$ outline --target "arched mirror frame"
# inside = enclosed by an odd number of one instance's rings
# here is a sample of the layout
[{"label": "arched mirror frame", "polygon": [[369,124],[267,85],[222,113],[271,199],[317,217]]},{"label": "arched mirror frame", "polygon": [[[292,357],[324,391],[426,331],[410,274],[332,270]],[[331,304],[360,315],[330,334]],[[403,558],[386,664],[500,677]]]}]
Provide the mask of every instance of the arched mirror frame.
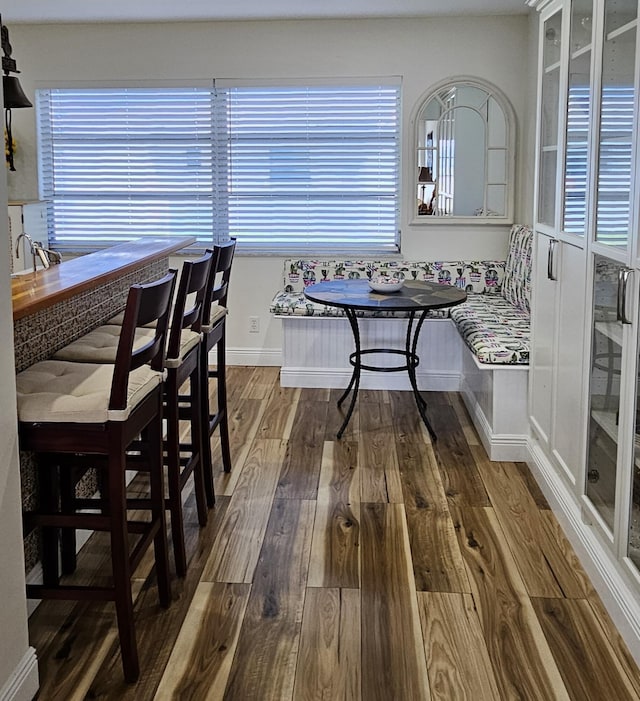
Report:
[{"label": "arched mirror frame", "polygon": [[[441,81],[433,85],[421,95],[412,112],[411,121],[414,135],[412,165],[409,190],[411,194],[410,206],[410,225],[470,224],[481,225],[494,224],[513,224],[515,181],[516,121],[514,109],[509,100],[499,88],[485,80],[469,76],[454,76]],[[437,99],[444,89],[454,87],[472,87],[486,92],[503,112],[506,130],[505,139],[506,146],[505,163],[506,182],[505,211],[503,215],[493,215],[489,214],[461,216],[460,215],[418,214],[421,182],[429,182],[421,175],[431,176],[420,159],[420,154],[425,152],[427,145],[422,135],[425,130],[421,129],[420,117],[431,100]],[[485,166],[485,188],[488,186]],[[489,161],[485,153],[485,164]],[[485,152],[489,151],[485,143]],[[429,201],[424,204],[429,207]],[[432,204],[432,210],[437,208]]]}]

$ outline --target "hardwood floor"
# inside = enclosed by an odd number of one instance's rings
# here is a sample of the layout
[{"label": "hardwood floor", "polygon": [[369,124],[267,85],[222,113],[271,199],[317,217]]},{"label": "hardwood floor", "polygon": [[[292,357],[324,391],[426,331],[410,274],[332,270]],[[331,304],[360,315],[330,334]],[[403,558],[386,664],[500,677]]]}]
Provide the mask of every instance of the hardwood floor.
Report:
[{"label": "hardwood floor", "polygon": [[[123,682],[113,609],[111,605],[43,602],[30,619],[31,644],[36,648],[40,664],[41,699],[285,701],[489,701],[498,699],[623,701],[640,699],[640,675],[525,464],[489,462],[458,394],[428,393],[429,415],[439,440],[432,446],[409,393],[362,391],[351,423],[340,442],[334,437],[341,420],[335,391],[280,389],[277,368],[231,368],[228,373],[233,472],[216,474],[217,502],[204,529],[198,527],[193,494],[187,493],[185,520],[190,561],[187,577],[173,580],[173,603],[165,612],[158,605],[150,552],[133,580],[142,676],[135,686]],[[105,538],[94,534],[79,556],[78,582],[108,576]],[[136,478],[132,487],[145,490],[144,479]]]}]

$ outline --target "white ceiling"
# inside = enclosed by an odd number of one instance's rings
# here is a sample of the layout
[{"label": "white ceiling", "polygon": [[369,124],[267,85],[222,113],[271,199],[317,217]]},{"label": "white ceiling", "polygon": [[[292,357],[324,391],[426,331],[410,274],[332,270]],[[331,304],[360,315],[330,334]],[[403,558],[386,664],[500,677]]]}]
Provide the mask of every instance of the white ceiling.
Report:
[{"label": "white ceiling", "polygon": [[421,17],[448,15],[523,14],[527,12],[526,0],[181,0],[2,0],[2,18],[4,23],[97,22],[176,21],[253,19],[362,18]]}]

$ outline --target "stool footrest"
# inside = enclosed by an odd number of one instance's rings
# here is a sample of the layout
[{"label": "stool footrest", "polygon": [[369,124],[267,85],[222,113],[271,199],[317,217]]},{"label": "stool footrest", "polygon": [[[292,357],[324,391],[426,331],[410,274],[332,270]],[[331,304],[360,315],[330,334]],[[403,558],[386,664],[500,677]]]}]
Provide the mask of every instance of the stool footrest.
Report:
[{"label": "stool footrest", "polygon": [[112,587],[93,587],[74,585],[47,586],[43,585],[27,585],[26,589],[27,597],[37,599],[76,600],[105,601],[111,601],[115,600],[115,589]]},{"label": "stool footrest", "polygon": [[39,514],[25,514],[25,519],[31,524],[38,526],[39,525],[54,528],[80,528],[88,530],[105,531],[111,530],[112,526],[112,519],[108,516],[100,514],[76,514],[37,513]]}]

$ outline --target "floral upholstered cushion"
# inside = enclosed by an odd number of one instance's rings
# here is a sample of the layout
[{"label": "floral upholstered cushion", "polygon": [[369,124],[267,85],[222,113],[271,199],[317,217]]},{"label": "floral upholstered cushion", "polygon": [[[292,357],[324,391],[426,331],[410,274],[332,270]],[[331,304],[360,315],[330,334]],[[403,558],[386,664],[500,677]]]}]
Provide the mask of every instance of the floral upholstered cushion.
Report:
[{"label": "floral upholstered cushion", "polygon": [[481,363],[494,364],[528,364],[530,344],[530,312],[518,308],[500,296],[470,295],[466,302],[451,309],[450,315],[464,341]]},{"label": "floral upholstered cushion", "polygon": [[454,285],[471,293],[500,294],[504,275],[505,261],[428,261],[424,262],[391,260],[379,261],[351,260],[352,261],[285,260],[284,267],[283,292],[302,292],[304,287],[319,282],[333,280],[370,277],[374,274],[383,273],[408,279],[424,280],[439,284]]},{"label": "floral upholstered cushion", "polygon": [[[341,317],[346,315],[344,309],[313,302],[307,299],[302,292],[279,292],[272,300],[270,307],[271,313],[279,315],[313,316],[320,317]],[[408,316],[407,312],[398,311],[380,310],[371,311],[357,310],[355,315],[363,317],[390,318],[404,318]],[[427,318],[448,318],[448,308],[429,310]]]},{"label": "floral upholstered cushion", "polygon": [[532,256],[532,231],[529,227],[521,225],[514,225],[511,230],[509,240],[509,245],[502,288],[502,296],[510,303],[521,309],[530,311],[530,303]]},{"label": "floral upholstered cushion", "polygon": [[[505,261],[444,261],[418,262],[396,261],[343,261],[285,260],[283,289],[277,292],[271,302],[270,309],[271,313],[282,315],[315,316],[344,316],[343,310],[314,303],[305,298],[303,291],[306,286],[319,282],[341,279],[364,278],[383,272],[393,276],[430,281],[438,284],[458,286],[470,293],[499,296],[504,274]],[[363,312],[361,316],[392,317],[405,317],[405,312],[376,311],[371,313]],[[448,309],[430,311],[429,318],[448,318]]]}]

